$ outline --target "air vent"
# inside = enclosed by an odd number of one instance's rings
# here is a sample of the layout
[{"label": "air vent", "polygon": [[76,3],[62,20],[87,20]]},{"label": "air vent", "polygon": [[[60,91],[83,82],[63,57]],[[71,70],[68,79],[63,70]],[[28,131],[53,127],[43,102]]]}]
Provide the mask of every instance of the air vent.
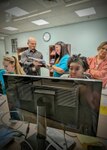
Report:
[{"label": "air vent", "polygon": [[66,7],[77,5],[88,2],[89,1],[91,0],[64,0],[64,1],[66,5]]},{"label": "air vent", "polygon": [[45,2],[57,2],[57,0],[42,0]]},{"label": "air vent", "polygon": [[62,0],[39,0],[38,3],[42,4],[45,8],[49,7],[47,8],[52,7],[58,6],[64,4],[64,1]]},{"label": "air vent", "polygon": [[73,3],[81,0],[64,0],[65,3]]},{"label": "air vent", "polygon": [[[70,3],[70,4],[73,4],[73,3],[83,3],[86,2],[87,0],[63,0],[65,4],[69,4]],[[88,1],[89,1],[89,0]]]}]

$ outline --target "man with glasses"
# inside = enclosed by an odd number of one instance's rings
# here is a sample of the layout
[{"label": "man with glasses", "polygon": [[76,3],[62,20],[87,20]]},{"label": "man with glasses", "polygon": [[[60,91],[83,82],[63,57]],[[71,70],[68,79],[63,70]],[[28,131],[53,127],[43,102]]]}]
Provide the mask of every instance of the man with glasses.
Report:
[{"label": "man with glasses", "polygon": [[37,42],[35,38],[33,37],[29,37],[27,44],[28,45],[28,49],[22,53],[21,58],[21,63],[23,67],[25,72],[27,73],[25,74],[32,75],[40,75],[40,70],[41,64],[38,62],[34,60],[37,59],[43,59],[43,57],[42,53],[37,50],[36,47]]}]

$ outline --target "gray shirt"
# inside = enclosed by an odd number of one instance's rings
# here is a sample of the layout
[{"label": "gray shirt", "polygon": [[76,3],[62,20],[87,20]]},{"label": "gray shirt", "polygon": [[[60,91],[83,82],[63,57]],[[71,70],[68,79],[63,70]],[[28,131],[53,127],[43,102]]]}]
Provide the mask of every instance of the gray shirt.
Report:
[{"label": "gray shirt", "polygon": [[29,59],[29,57],[38,58],[39,59],[43,59],[43,57],[42,53],[37,50],[36,49],[33,53],[30,49],[28,49],[22,53],[21,58],[21,63],[23,67],[25,72],[27,73],[25,74],[34,75],[40,75],[40,68],[38,67],[36,67],[32,64],[33,60]]}]

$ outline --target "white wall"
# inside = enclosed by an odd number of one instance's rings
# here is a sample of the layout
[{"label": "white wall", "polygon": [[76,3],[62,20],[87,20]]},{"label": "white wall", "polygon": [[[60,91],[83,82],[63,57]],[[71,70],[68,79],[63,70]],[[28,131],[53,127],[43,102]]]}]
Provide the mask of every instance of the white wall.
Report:
[{"label": "white wall", "polygon": [[[36,37],[37,41],[37,49],[42,52],[43,55],[45,60],[48,62],[49,60],[49,45],[52,45],[61,40],[67,43],[71,44],[71,51],[73,54],[77,54],[80,53],[85,56],[92,56],[96,54],[97,52],[97,46],[103,41],[107,41],[107,18],[103,19],[101,19],[92,21],[79,23],[75,24],[65,25],[67,26],[62,26],[35,31],[31,32],[16,34],[17,35],[12,35],[8,37],[7,36],[5,40],[6,42],[6,50],[11,52],[11,39],[16,38],[18,39],[18,47],[22,47],[27,46],[27,40],[29,36],[33,36]],[[48,42],[44,42],[43,40],[43,36],[44,32],[50,32],[51,34],[51,40]],[[48,70],[44,69],[43,68],[42,74],[47,76],[48,72]]]},{"label": "white wall", "polygon": [[2,62],[3,58],[3,57],[5,54],[5,47],[4,40],[0,40],[0,69],[3,68]]}]

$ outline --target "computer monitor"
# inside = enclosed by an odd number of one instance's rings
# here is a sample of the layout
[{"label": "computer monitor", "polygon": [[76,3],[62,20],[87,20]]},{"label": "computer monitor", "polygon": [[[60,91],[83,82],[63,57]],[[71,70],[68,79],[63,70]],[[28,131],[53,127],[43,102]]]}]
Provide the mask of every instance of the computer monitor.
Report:
[{"label": "computer monitor", "polygon": [[[47,118],[58,122],[64,125],[65,129],[66,130],[70,129],[71,131],[91,136],[96,136],[97,132],[98,120],[99,116],[100,100],[101,96],[102,82],[98,80],[89,79],[85,79],[67,78],[69,79],[50,77],[33,76],[25,75],[3,75],[4,79],[7,97],[8,102],[10,111],[12,111],[18,109],[24,110],[37,114],[38,110],[37,111],[38,106],[40,107],[45,106],[46,108],[46,116]],[[20,119],[18,115],[11,113],[11,118],[14,119]],[[45,117],[45,113],[44,110],[41,110],[41,114]]]}]

